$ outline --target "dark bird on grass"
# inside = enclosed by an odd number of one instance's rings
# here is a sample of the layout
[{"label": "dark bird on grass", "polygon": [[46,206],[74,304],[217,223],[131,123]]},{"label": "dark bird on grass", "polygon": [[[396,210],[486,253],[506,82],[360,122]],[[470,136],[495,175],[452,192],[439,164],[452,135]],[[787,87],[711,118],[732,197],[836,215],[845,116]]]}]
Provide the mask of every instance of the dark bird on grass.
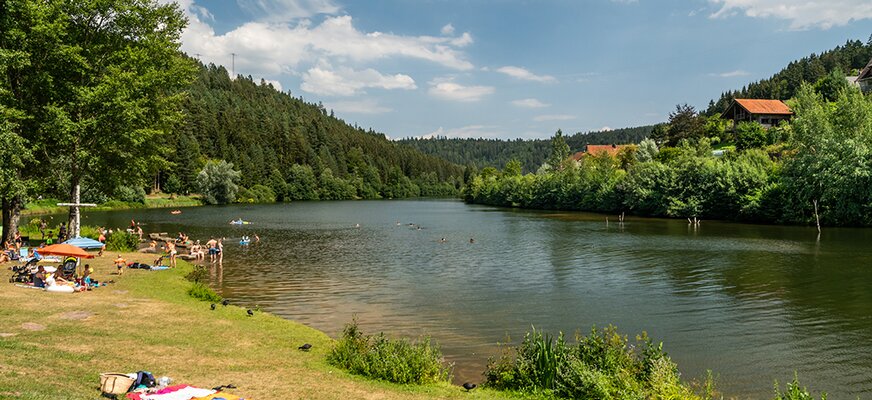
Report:
[{"label": "dark bird on grass", "polygon": [[471,390],[475,389],[477,386],[478,385],[471,383],[467,382],[462,384],[462,387],[468,392]]},{"label": "dark bird on grass", "polygon": [[299,345],[298,349],[304,351],[309,351],[312,347],[312,345],[307,343],[300,346]]},{"label": "dark bird on grass", "polygon": [[254,315],[254,312],[250,309],[248,309],[247,312],[248,316],[250,317]]},{"label": "dark bird on grass", "polygon": [[213,310],[213,312],[216,308],[216,304],[214,303],[213,302],[210,306],[211,310]]},{"label": "dark bird on grass", "polygon": [[225,306],[229,305],[229,303],[230,303],[228,299],[224,299],[221,303],[224,307]]}]

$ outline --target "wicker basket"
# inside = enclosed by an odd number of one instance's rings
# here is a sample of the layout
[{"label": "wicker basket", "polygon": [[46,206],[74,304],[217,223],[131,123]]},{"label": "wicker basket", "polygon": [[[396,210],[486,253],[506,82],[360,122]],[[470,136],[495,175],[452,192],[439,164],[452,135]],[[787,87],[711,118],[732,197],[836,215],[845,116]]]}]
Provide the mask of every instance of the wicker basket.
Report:
[{"label": "wicker basket", "polygon": [[119,373],[102,373],[100,376],[100,387],[102,392],[108,394],[115,394],[115,395],[127,393],[135,381],[125,374]]}]

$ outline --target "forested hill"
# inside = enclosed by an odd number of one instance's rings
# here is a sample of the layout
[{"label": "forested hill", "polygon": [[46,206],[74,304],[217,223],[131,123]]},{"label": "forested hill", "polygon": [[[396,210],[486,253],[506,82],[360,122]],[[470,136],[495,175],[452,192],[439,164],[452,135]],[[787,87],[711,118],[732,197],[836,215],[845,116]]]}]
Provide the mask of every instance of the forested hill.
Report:
[{"label": "forested hill", "polygon": [[279,199],[331,199],[429,196],[454,194],[462,183],[463,167],[386,139],[383,134],[354,127],[331,115],[319,104],[311,104],[276,90],[269,84],[254,82],[249,76],[231,80],[225,68],[211,65],[201,67],[198,77],[190,89],[185,105],[186,119],[170,138],[168,160],[172,166],[160,174],[163,191],[183,193],[195,190],[197,175],[207,159],[227,160],[240,172],[240,198],[262,194],[265,186]]},{"label": "forested hill", "polygon": [[[502,169],[508,161],[515,159],[521,162],[524,172],[535,172],[544,162],[551,150],[550,140],[544,139],[529,140],[469,139],[451,139],[443,137],[428,139],[411,138],[400,140],[399,143],[408,145],[428,154],[432,154],[457,164],[469,165],[479,169],[490,166]],[[574,134],[566,137],[566,141],[573,152],[582,151],[587,144],[618,144],[637,143],[651,134],[654,126],[645,126]]]},{"label": "forested hill", "polygon": [[866,44],[858,40],[848,41],[844,45],[836,47],[819,55],[814,54],[791,63],[786,67],[769,78],[754,82],[739,90],[722,93],[717,101],[711,101],[705,114],[712,115],[723,112],[733,98],[776,99],[784,100],[794,97],[802,82],[816,83],[831,72],[837,70],[852,76],[856,76],[858,70],[866,66],[872,56],[872,36]]}]

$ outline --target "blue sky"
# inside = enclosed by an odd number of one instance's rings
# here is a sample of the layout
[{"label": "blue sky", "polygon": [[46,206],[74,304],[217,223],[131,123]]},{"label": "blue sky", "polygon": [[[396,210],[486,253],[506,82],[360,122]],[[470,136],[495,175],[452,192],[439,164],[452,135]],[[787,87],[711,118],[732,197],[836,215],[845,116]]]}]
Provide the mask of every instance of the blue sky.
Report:
[{"label": "blue sky", "polygon": [[792,60],[832,48],[850,39],[867,40],[872,32],[872,2],[865,0],[478,0],[455,1],[439,0],[178,0],[191,22],[182,38],[182,49],[206,62],[231,66],[231,53],[236,53],[235,72],[271,82],[278,88],[312,102],[321,102],[345,121],[384,133],[392,138],[433,136],[503,138],[548,138],[560,127],[565,133],[642,125],[664,121],[677,103],[688,103],[702,109],[720,93],[772,75]]}]

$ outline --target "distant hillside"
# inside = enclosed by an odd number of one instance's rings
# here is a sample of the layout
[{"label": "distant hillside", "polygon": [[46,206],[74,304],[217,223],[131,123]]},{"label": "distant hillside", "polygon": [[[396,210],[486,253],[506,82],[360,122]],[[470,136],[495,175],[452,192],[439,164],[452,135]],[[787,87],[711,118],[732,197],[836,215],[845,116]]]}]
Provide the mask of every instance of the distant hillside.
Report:
[{"label": "distant hillside", "polygon": [[[206,159],[221,159],[231,162],[241,173],[240,185],[249,190],[258,184],[268,187],[278,200],[406,197],[453,194],[462,183],[463,167],[388,140],[383,134],[351,126],[328,112],[319,104],[311,104],[276,90],[264,82],[256,83],[249,77],[230,78],[224,66],[201,66],[200,75],[190,89],[185,105],[186,119],[169,139],[166,157],[171,165],[160,173],[161,188],[166,192],[183,193],[195,191],[196,176]],[[255,192],[262,193],[264,188],[260,187]]]},{"label": "distant hillside", "polygon": [[854,75],[872,59],[872,37],[870,41],[865,44],[858,40],[848,41],[843,45],[822,53],[820,55],[814,54],[791,63],[786,67],[769,78],[752,83],[739,90],[722,93],[717,101],[712,100],[705,112],[706,115],[713,115],[724,111],[733,98],[772,99],[779,99],[783,100],[793,97],[802,82],[815,83],[832,71],[838,69],[847,74]]},{"label": "distant hillside", "polygon": [[[546,139],[529,140],[467,139],[451,139],[443,137],[438,137],[431,139],[418,139],[414,138],[404,139],[397,142],[416,148],[424,153],[434,155],[454,163],[473,166],[479,169],[490,166],[502,169],[509,160],[516,159],[521,162],[525,172],[534,172],[543,164],[550,152],[550,141]],[[573,152],[580,151],[588,144],[615,144],[638,143],[650,134],[654,125],[574,134],[565,138]]]}]

